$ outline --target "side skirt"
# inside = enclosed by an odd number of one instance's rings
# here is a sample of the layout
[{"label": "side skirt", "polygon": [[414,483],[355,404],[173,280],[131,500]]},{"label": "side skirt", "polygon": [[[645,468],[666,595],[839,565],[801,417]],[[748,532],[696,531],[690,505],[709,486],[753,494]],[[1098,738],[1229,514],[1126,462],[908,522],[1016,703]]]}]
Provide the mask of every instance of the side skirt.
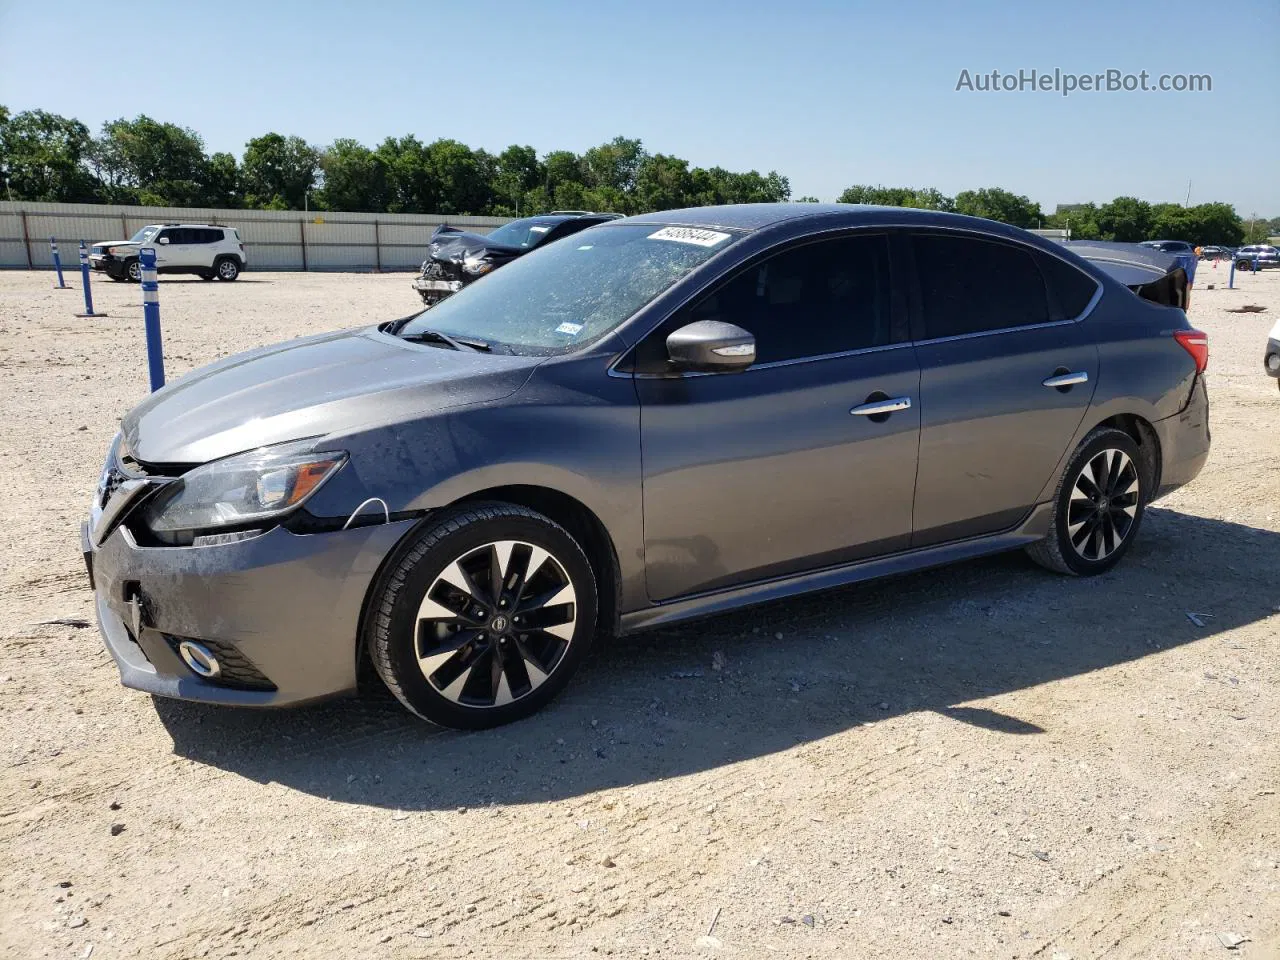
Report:
[{"label": "side skirt", "polygon": [[623,614],[621,618],[621,633],[628,633],[698,617],[722,613],[752,605],[892,575],[911,572],[1023,547],[1044,538],[1049,533],[1053,503],[1043,503],[1034,508],[1025,521],[1015,528],[1001,533],[912,550],[878,558],[740,586],[726,590],[684,597]]}]

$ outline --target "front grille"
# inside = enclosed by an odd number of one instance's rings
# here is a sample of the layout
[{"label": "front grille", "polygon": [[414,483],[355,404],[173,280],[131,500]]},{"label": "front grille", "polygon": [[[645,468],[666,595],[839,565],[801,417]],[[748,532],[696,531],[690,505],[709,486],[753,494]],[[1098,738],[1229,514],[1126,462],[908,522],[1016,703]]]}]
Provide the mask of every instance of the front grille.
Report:
[{"label": "front grille", "polygon": [[450,280],[458,280],[463,278],[460,270],[455,264],[434,260],[427,265],[422,276],[427,279]]},{"label": "front grille", "polygon": [[175,655],[179,655],[179,646],[183,640],[188,639],[201,644],[216,658],[221,669],[219,677],[205,681],[227,687],[250,690],[274,691],[278,688],[234,645],[224,641],[166,635],[165,638]]}]

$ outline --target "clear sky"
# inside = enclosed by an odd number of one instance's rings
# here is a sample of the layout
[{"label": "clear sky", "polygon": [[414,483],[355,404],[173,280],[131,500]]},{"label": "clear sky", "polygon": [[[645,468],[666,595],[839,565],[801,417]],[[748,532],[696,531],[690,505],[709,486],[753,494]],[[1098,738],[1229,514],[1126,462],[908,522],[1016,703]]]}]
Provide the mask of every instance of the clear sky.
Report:
[{"label": "clear sky", "polygon": [[[1241,215],[1280,216],[1280,2],[1215,3],[1202,0],[1068,0],[1064,2],[841,2],[729,0],[386,2],[260,0],[256,3],[58,3],[0,0],[0,101],[15,111],[36,107],[80,118],[96,132],[104,121],[143,113],[197,129],[210,149],[240,154],[246,139],[270,131],[300,135],[319,145],[350,136],[372,146],[387,136],[449,137],[494,151],[512,143],[579,151],[618,135],[641,138],[651,152],[669,152],[699,164],[788,175],[795,194],[830,200],[851,183],[938,187],[945,193],[996,185],[1030,196],[1050,212],[1056,204],[1132,195],[1152,201],[1185,199],[1229,201]],[[1107,71],[1212,75],[1212,93],[956,92],[959,75],[1055,70],[1080,74]]]}]

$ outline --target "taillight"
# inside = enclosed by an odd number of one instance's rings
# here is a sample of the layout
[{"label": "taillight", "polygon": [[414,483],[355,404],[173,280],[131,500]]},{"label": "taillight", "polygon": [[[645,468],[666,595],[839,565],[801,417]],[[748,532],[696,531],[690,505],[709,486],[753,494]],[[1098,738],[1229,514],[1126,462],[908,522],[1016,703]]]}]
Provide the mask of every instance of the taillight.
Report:
[{"label": "taillight", "polygon": [[1202,331],[1194,329],[1176,330],[1173,335],[1175,339],[1192,357],[1196,365],[1197,374],[1203,373],[1206,369],[1209,356],[1208,335]]}]

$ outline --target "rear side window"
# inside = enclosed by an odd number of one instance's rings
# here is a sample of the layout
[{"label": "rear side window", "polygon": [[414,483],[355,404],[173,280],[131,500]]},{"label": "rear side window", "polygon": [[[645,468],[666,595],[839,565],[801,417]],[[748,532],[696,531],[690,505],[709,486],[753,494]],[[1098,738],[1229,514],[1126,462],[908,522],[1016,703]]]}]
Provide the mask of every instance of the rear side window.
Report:
[{"label": "rear side window", "polygon": [[964,236],[918,235],[912,239],[920,283],[926,339],[973,334],[1049,322],[1050,317],[1046,286],[1036,261],[1028,250],[1011,245]]},{"label": "rear side window", "polygon": [[1068,320],[1079,316],[1083,312],[1098,289],[1098,284],[1094,279],[1077,268],[1053,255],[1038,252],[1036,258],[1040,265],[1049,293],[1050,319],[1055,320]]},{"label": "rear side window", "polygon": [[200,234],[200,242],[207,244],[221,242],[223,238],[223,233],[222,229],[204,228],[196,232]]},{"label": "rear side window", "polygon": [[892,340],[888,245],[885,236],[861,236],[826,240],[789,249],[747,269],[694,306],[684,321],[718,320],[740,325],[756,338],[757,364],[827,355],[889,344]]}]

